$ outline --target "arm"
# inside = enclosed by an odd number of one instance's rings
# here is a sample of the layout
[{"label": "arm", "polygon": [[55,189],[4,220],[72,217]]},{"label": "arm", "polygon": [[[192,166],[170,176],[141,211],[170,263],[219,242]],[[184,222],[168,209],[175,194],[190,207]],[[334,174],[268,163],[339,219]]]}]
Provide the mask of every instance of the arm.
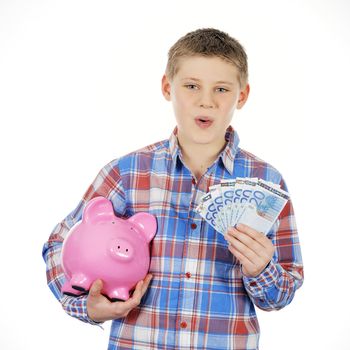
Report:
[{"label": "arm", "polygon": [[246,290],[254,304],[260,308],[268,311],[281,309],[292,301],[296,290],[303,284],[303,270],[301,254],[298,236],[295,221],[293,208],[290,200],[281,213],[274,227],[272,239],[244,225],[238,225],[238,227],[229,230],[226,237],[229,243],[229,250],[235,255],[242,265],[243,280]]},{"label": "arm", "polygon": [[72,226],[81,219],[82,210],[84,206],[84,201],[81,201],[75,210],[70,213],[62,222],[56,225],[50,236],[48,241],[44,245],[42,254],[46,264],[46,273],[48,286],[54,295],[60,302],[63,308],[68,314],[85,322],[94,323],[87,317],[86,304],[87,296],[72,297],[61,294],[61,288],[65,280],[64,274],[60,263],[62,244],[64,239]]},{"label": "arm", "polygon": [[92,184],[88,189],[76,209],[69,214],[65,219],[54,228],[48,240],[44,245],[42,254],[46,264],[47,283],[53,294],[60,302],[63,308],[69,315],[77,318],[85,322],[96,324],[88,315],[87,304],[89,296],[85,295],[77,297],[62,295],[61,288],[65,280],[62,268],[60,263],[62,244],[67,234],[72,226],[81,219],[83,209],[87,201],[97,196],[103,196],[111,200],[115,210],[121,217],[125,211],[125,197],[121,182],[120,174],[115,162],[111,162],[101,170]]}]

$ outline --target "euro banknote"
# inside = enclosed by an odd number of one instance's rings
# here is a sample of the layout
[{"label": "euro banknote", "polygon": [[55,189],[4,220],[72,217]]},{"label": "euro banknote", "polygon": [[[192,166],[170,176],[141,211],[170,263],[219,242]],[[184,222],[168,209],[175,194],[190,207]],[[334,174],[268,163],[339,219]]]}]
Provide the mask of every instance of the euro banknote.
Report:
[{"label": "euro banknote", "polygon": [[208,193],[202,197],[196,211],[200,216],[218,232],[225,234],[229,227],[233,227],[240,223],[245,224],[260,232],[267,234],[271,229],[289,199],[289,194],[285,191],[281,189],[279,185],[257,178],[235,178],[237,179],[223,180],[218,184],[211,186]]}]

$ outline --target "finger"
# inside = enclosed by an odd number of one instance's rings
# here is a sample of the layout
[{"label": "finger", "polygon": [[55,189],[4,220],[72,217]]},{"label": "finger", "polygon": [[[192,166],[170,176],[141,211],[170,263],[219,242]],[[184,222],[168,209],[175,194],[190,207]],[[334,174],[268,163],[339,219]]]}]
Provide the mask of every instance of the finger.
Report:
[{"label": "finger", "polygon": [[124,304],[127,308],[131,309],[134,308],[139,305],[142,297],[144,295],[148,288],[150,282],[153,277],[150,273],[145,278],[145,279],[138,282],[133,293],[132,297],[127,300]]},{"label": "finger", "polygon": [[142,280],[138,282],[132,295],[131,299],[141,299],[142,295],[142,293],[143,287],[145,283],[144,280]]},{"label": "finger", "polygon": [[118,315],[122,315],[122,317],[124,317],[132,310],[136,308],[139,304],[139,300],[135,299],[134,297],[130,297],[128,300],[124,301],[119,301],[112,303],[116,314]]},{"label": "finger", "polygon": [[261,232],[259,232],[246,225],[242,224],[238,224],[237,227],[240,231],[241,230],[251,237],[260,244],[266,249],[270,250],[274,247],[271,239]]},{"label": "finger", "polygon": [[142,286],[142,295],[144,295],[148,288],[151,281],[153,277],[151,274],[149,274],[145,277],[144,282]]},{"label": "finger", "polygon": [[247,234],[234,228],[233,228],[228,231],[228,236],[238,240],[252,250],[257,254],[260,255],[261,251],[264,249],[264,245],[263,245],[258,241],[254,239],[254,238]]},{"label": "finger", "polygon": [[246,246],[241,242],[235,238],[231,238],[230,241],[234,250],[245,257],[247,259],[248,259],[255,268],[259,270],[262,266],[266,266],[269,261],[271,260],[273,253],[273,249],[271,250],[266,250],[268,249],[262,247],[259,251],[255,251]]},{"label": "finger", "polygon": [[97,297],[101,295],[102,287],[103,289],[103,284],[102,280],[98,280],[94,281],[90,288],[89,293],[90,296],[93,297]]},{"label": "finger", "polygon": [[254,229],[247,225],[240,223],[238,225],[237,223],[236,229],[238,229],[240,231],[245,233],[262,244],[267,239],[268,239],[265,234]]},{"label": "finger", "polygon": [[129,298],[129,299],[122,303],[123,304],[122,306],[125,311],[129,311],[134,308],[138,306],[141,300],[142,294],[142,287],[144,283],[142,280],[138,282],[133,293],[132,297]]},{"label": "finger", "polygon": [[253,264],[255,264],[260,258],[258,254],[243,243],[241,242],[237,239],[233,237],[229,239],[230,246],[241,255],[245,257],[245,259],[247,259]]},{"label": "finger", "polygon": [[255,268],[255,264],[248,258],[232,245],[230,245],[229,248],[230,252],[238,259],[242,266],[243,266],[247,267],[245,268],[251,270]]}]

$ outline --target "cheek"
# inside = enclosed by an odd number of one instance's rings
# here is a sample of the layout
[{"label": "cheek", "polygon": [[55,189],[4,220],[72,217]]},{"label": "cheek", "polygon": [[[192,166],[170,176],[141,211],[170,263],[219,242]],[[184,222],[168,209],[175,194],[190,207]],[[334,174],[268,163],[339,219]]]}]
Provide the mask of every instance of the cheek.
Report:
[{"label": "cheek", "polygon": [[237,94],[229,94],[231,95],[222,96],[222,98],[220,102],[221,106],[228,112],[232,112],[237,108],[239,97]]},{"label": "cheek", "polygon": [[180,119],[186,112],[187,114],[190,110],[191,103],[189,97],[182,94],[178,94],[174,96],[173,97],[173,106],[176,113]]},{"label": "cheek", "polygon": [[232,101],[226,101],[226,103],[222,104],[223,113],[230,119],[231,118],[233,114],[236,109],[237,105],[236,103],[232,103]]}]

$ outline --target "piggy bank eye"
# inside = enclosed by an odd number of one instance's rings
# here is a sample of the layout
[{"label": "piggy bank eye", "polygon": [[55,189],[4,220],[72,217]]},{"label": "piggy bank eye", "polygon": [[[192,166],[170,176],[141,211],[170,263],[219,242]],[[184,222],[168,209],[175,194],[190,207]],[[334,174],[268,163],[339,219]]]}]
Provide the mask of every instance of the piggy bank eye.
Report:
[{"label": "piggy bank eye", "polygon": [[115,224],[114,220],[112,223],[113,224]]}]

